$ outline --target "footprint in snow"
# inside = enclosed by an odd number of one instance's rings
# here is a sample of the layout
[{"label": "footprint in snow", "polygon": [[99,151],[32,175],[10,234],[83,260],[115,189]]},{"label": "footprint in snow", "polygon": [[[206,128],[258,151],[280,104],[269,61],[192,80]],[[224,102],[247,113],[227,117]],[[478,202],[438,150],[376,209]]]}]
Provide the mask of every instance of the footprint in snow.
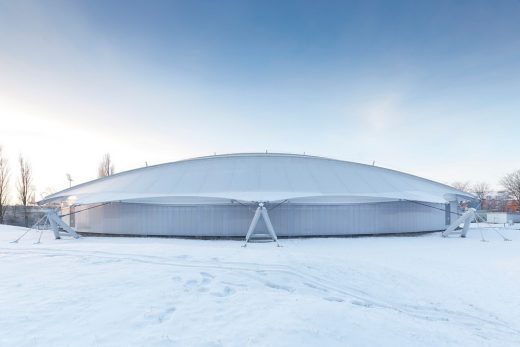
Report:
[{"label": "footprint in snow", "polygon": [[232,288],[228,286],[225,286],[222,292],[212,292],[211,294],[218,297],[226,297],[231,295],[235,293],[235,290]]},{"label": "footprint in snow", "polygon": [[329,291],[325,288],[320,287],[317,285],[311,283],[305,282],[304,281],[304,285],[306,285],[306,286],[323,292],[327,292]]},{"label": "footprint in snow", "polygon": [[223,345],[219,342],[204,342],[204,343],[196,345],[196,347],[222,347]]},{"label": "footprint in snow", "polygon": [[205,272],[200,272],[200,275],[207,278],[215,278],[215,276],[209,273]]},{"label": "footprint in snow", "polygon": [[161,323],[171,318],[171,317],[176,310],[176,308],[174,307],[170,307],[165,310],[158,315],[158,322]]},{"label": "footprint in snow", "polygon": [[206,272],[201,272],[200,274],[202,278],[200,280],[196,280],[194,279],[186,281],[184,285],[185,291],[192,291],[196,290],[196,291],[201,293],[208,292],[209,290],[209,286],[213,280],[214,276]]},{"label": "footprint in snow", "polygon": [[344,302],[344,299],[336,297],[325,297],[322,299],[332,302]]},{"label": "footprint in snow", "polygon": [[145,318],[151,322],[152,323],[162,323],[167,320],[171,318],[171,317],[176,310],[177,309],[173,306],[168,307],[165,309],[162,307],[153,306],[149,308],[148,312],[145,313]]},{"label": "footprint in snow", "polygon": [[373,305],[367,302],[365,302],[358,300],[355,300],[351,301],[351,304],[355,305],[369,308],[373,306]]},{"label": "footprint in snow", "polygon": [[184,287],[186,291],[190,291],[193,290],[198,287],[198,281],[196,280],[189,280],[185,282]]},{"label": "footprint in snow", "polygon": [[289,292],[294,292],[294,288],[271,282],[267,282],[265,283],[264,283],[267,287],[279,290],[283,290]]}]

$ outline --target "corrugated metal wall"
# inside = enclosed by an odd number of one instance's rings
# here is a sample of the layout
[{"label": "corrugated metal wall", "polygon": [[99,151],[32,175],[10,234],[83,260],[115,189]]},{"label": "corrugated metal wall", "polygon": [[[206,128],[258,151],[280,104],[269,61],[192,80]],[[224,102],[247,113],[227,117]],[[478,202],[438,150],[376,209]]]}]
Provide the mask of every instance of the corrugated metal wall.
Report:
[{"label": "corrugated metal wall", "polygon": [[[279,236],[343,235],[416,232],[443,230],[449,223],[445,204],[427,204],[435,208],[412,202],[386,202],[382,203],[316,205],[287,203],[280,205],[267,206],[272,223]],[[245,236],[256,208],[238,204],[220,205],[189,205],[183,206],[113,203],[80,212],[75,215],[75,225],[79,232],[115,234],[216,237]],[[265,229],[263,222],[259,222],[258,231]],[[89,206],[81,206],[77,211]]]}]

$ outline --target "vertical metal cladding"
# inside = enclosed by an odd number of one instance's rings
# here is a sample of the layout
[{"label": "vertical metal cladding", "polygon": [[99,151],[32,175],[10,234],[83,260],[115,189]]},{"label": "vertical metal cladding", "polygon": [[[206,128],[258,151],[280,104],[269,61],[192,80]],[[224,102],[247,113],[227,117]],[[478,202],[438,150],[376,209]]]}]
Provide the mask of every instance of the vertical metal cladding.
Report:
[{"label": "vertical metal cladding", "polygon": [[[328,236],[420,232],[442,230],[447,226],[446,204],[431,203],[421,204],[405,201],[351,204],[304,204],[288,203],[268,206],[270,218],[276,231],[279,236]],[[161,236],[218,237],[241,237],[245,235],[255,211],[256,205],[247,206],[238,204],[204,205],[168,205],[125,203],[111,203],[106,205],[86,210],[75,214],[75,222],[78,232],[107,234]],[[266,227],[260,221],[257,231]],[[80,210],[90,207],[87,205],[75,210]]]}]

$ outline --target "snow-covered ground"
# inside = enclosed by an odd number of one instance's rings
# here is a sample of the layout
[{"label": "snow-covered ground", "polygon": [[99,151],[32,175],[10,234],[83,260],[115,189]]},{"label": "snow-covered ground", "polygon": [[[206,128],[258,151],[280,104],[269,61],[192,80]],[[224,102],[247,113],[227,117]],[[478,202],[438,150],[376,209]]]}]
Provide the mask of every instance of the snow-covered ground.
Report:
[{"label": "snow-covered ground", "polygon": [[240,241],[212,241],[148,238],[90,238],[53,240],[50,232],[45,233],[41,244],[33,245],[38,235],[34,231],[17,244],[8,243],[23,232],[23,228],[0,226],[0,346],[383,346],[520,346],[520,231],[504,231],[513,242],[505,242],[493,231],[486,229],[483,234],[491,242],[480,242],[480,232],[471,230],[468,239],[453,238],[444,239],[437,234],[409,237],[322,238],[281,240],[282,249],[271,243],[250,245],[242,249]]}]

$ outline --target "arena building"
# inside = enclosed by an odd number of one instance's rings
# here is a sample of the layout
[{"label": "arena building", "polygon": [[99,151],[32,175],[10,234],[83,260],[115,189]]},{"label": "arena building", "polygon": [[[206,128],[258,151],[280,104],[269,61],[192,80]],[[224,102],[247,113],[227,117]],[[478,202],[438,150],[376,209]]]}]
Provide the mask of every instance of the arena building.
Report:
[{"label": "arena building", "polygon": [[60,206],[63,220],[81,233],[158,236],[209,237],[245,237],[248,231],[263,234],[273,229],[278,236],[296,237],[301,236],[327,236],[424,232],[444,230],[457,212],[459,201],[473,197],[469,194],[439,183],[405,173],[379,167],[315,156],[289,154],[245,153],[202,157],[135,169],[81,184],[51,195],[38,203],[45,206]]}]

